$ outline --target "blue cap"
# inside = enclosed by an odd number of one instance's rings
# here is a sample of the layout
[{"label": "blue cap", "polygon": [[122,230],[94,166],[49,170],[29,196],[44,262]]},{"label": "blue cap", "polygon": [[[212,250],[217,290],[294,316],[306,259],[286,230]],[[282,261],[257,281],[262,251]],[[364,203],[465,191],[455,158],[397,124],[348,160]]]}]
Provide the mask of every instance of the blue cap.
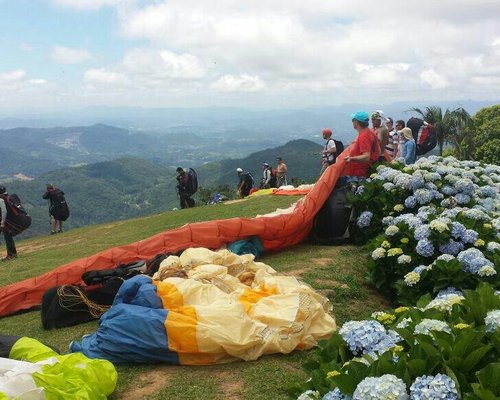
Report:
[{"label": "blue cap", "polygon": [[369,114],[363,111],[357,111],[353,114],[351,114],[351,118],[352,120],[356,120],[363,123],[369,123]]}]

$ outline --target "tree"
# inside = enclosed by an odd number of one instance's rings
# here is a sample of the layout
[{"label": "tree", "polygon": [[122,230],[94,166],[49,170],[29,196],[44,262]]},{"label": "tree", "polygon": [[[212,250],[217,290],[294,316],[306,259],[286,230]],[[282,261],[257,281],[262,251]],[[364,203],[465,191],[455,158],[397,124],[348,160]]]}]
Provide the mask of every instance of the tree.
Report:
[{"label": "tree", "polygon": [[500,105],[494,105],[496,106],[486,107],[478,111],[473,117],[475,129],[474,142],[474,157],[476,160],[499,165],[500,163],[500,154],[498,150],[500,143]]}]

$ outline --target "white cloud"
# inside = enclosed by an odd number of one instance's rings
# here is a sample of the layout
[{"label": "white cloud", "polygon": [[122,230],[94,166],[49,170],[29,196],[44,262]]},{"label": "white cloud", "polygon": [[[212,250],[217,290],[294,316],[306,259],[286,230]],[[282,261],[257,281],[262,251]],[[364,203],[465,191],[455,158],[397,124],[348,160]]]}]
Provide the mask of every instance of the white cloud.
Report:
[{"label": "white cloud", "polygon": [[123,74],[117,72],[109,71],[102,69],[90,69],[85,72],[84,77],[84,81],[89,84],[96,85],[124,85],[129,83],[128,78]]},{"label": "white cloud", "polygon": [[28,81],[30,84],[37,85],[44,85],[48,83],[48,81],[44,79],[31,79]]},{"label": "white cloud", "polygon": [[[288,98],[320,104],[372,101],[394,101],[412,99],[448,99],[452,96],[482,100],[497,99],[500,92],[500,26],[497,21],[500,10],[499,0],[441,0],[437,2],[414,0],[384,0],[372,5],[365,0],[308,1],[298,0],[266,0],[237,3],[233,0],[52,0],[54,5],[79,10],[97,10],[102,7],[115,7],[117,26],[111,26],[123,53],[113,52],[112,62],[102,55],[92,57],[93,66],[84,73],[84,85],[110,102],[122,102],[126,99],[148,99],[152,105],[174,105],[181,101],[196,102],[204,96],[213,104],[231,98],[231,105],[251,99],[258,105],[276,98]],[[92,59],[86,50],[61,48],[58,62],[82,62]],[[237,96],[241,92],[253,92],[252,96]],[[89,40],[98,40],[89,33]]]},{"label": "white cloud", "polygon": [[266,86],[264,82],[257,76],[251,76],[246,74],[242,74],[238,76],[228,75],[223,76],[211,85],[212,88],[223,92],[234,92],[238,91],[243,92],[254,92],[263,90]]},{"label": "white cloud", "polygon": [[420,79],[425,83],[429,85],[433,89],[442,89],[448,87],[449,83],[446,77],[437,73],[434,69],[428,69],[420,72]]},{"label": "white cloud", "polygon": [[51,56],[53,61],[59,64],[77,64],[85,62],[91,59],[90,53],[85,49],[71,48],[60,46],[53,46]]}]

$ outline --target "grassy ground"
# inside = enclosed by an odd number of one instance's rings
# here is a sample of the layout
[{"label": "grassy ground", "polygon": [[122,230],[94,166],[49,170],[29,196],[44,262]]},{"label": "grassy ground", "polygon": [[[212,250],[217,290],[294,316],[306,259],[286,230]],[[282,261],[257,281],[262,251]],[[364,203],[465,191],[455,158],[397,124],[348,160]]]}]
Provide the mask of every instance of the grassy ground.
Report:
[{"label": "grassy ground", "polygon": [[[136,365],[118,366],[119,378],[118,385],[112,399],[264,399],[287,399],[284,389],[288,384],[305,378],[300,365],[309,358],[311,353],[297,351],[290,354],[266,356],[254,362],[241,362],[218,366],[192,367],[161,365]],[[56,235],[27,240],[18,244],[19,259],[0,265],[0,282],[1,286],[43,273],[69,261],[86,256],[107,248],[133,242],[186,223],[240,216],[250,217],[288,206],[298,198],[285,196],[265,196],[229,204],[210,206],[178,211],[173,211],[138,219],[82,228]],[[266,254],[258,260],[273,267],[279,272],[296,276],[328,296],[333,305],[333,313],[339,325],[349,319],[365,317],[373,311],[387,306],[383,298],[365,284],[366,255],[362,249],[352,246],[320,246],[305,242],[292,248],[276,253]],[[66,352],[70,342],[96,330],[97,321],[59,330],[44,331],[41,326],[39,310],[0,319],[0,333],[30,336],[54,345]]]}]

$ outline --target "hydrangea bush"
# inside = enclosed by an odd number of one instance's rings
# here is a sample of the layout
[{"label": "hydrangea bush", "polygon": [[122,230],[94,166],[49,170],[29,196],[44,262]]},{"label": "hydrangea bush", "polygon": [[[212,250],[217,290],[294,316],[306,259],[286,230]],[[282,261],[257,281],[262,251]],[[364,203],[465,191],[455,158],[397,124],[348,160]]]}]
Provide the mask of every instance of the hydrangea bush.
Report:
[{"label": "hydrangea bush", "polygon": [[430,157],[421,159],[412,166],[403,166],[396,162],[389,165],[380,165],[368,181],[360,184],[365,190],[351,190],[350,198],[358,215],[356,223],[351,226],[352,236],[362,242],[375,237],[367,244],[371,252],[370,263],[370,279],[376,287],[391,298],[405,304],[412,304],[424,293],[435,293],[449,285],[464,288],[475,288],[480,281],[487,281],[497,288],[500,283],[500,277],[496,268],[500,263],[500,167],[469,161],[460,162],[453,158]]},{"label": "hydrangea bush", "polygon": [[348,322],[327,341],[321,342],[312,360],[305,365],[311,376],[309,381],[293,388],[290,393],[296,398],[307,391],[317,392],[316,399],[460,399],[491,399],[500,397],[498,378],[500,370],[500,296],[489,284],[481,283],[476,290],[460,291],[454,288],[447,288],[433,298],[429,295],[423,296],[414,307],[399,307],[389,312],[375,312],[369,320]]},{"label": "hydrangea bush", "polygon": [[500,166],[433,156],[420,159],[410,167],[398,162],[379,165],[367,181],[351,185],[349,197],[356,213],[349,231],[358,243],[366,243],[369,250],[369,277],[372,283],[396,304],[403,305],[389,312],[379,311],[372,314],[371,319],[347,322],[327,341],[321,342],[312,360],[303,366],[310,372],[310,380],[289,390],[294,399],[308,392],[315,399],[335,400],[374,399],[500,399],[500,280],[498,268],[500,264]]}]

